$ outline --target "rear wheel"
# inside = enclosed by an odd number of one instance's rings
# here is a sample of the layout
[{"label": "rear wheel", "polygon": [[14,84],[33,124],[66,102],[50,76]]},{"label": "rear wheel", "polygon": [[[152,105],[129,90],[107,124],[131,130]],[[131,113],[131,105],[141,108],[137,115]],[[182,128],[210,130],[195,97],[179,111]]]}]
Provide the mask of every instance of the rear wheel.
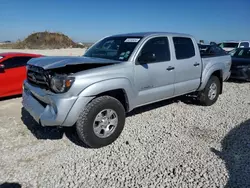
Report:
[{"label": "rear wheel", "polygon": [[95,99],[87,105],[80,115],[76,124],[76,130],[79,137],[82,141],[90,147],[95,148],[99,148],[110,144],[116,140],[122,132],[125,122],[125,110],[122,104],[116,99],[112,97],[108,96],[102,96]]},{"label": "rear wheel", "polygon": [[211,76],[206,86],[203,90],[199,92],[199,96],[198,96],[200,104],[205,106],[209,106],[214,104],[217,100],[220,92],[221,84],[219,78],[216,76]]}]

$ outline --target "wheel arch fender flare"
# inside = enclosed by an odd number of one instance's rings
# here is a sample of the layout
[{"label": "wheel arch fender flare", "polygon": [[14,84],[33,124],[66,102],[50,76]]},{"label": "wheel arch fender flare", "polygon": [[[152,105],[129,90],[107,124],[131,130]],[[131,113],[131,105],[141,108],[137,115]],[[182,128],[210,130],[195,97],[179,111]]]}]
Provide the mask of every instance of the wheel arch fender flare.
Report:
[{"label": "wheel arch fender flare", "polygon": [[108,92],[113,90],[122,89],[124,93],[127,100],[129,106],[129,110],[132,109],[135,104],[136,93],[133,88],[132,84],[129,79],[121,77],[122,78],[119,78],[109,79],[94,83],[90,85],[81,91],[79,95],[80,97],[84,96],[85,97],[94,97],[102,93]]},{"label": "wheel arch fender flare", "polygon": [[[208,81],[211,77],[213,75],[219,76],[220,81],[221,79],[221,84],[222,86],[223,71],[222,71],[224,67],[223,68],[223,64],[219,63],[215,65],[214,65],[209,68],[204,70],[202,76],[201,80],[201,84],[198,90],[199,91],[203,90],[206,86]],[[217,72],[219,72],[219,75],[217,75]]]}]

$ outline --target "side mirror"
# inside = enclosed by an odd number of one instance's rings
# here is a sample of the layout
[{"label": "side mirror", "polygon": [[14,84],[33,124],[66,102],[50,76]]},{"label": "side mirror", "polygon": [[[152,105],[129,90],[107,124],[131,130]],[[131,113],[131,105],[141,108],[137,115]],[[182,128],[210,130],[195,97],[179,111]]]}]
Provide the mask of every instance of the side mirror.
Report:
[{"label": "side mirror", "polygon": [[138,58],[138,62],[141,64],[144,64],[156,61],[156,57],[154,53],[150,52],[146,52],[142,53]]},{"label": "side mirror", "polygon": [[5,68],[4,64],[0,64],[0,72],[4,72]]}]

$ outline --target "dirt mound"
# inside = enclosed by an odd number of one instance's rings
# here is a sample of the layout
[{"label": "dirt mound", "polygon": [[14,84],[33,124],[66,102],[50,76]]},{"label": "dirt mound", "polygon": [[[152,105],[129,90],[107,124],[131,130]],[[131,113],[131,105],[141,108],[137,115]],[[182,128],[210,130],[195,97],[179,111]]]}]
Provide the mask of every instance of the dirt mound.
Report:
[{"label": "dirt mound", "polygon": [[61,33],[55,33],[44,31],[46,32],[40,32],[34,33],[28,36],[26,39],[15,44],[15,48],[19,48],[38,49],[51,49],[70,48],[84,48],[84,46],[76,43],[73,41],[67,36]]}]

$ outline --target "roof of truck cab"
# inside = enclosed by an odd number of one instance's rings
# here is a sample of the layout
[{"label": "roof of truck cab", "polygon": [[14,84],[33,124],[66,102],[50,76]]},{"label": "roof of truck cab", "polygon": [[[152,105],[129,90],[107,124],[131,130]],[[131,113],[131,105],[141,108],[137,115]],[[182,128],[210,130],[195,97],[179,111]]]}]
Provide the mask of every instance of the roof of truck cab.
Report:
[{"label": "roof of truck cab", "polygon": [[175,35],[179,36],[194,37],[188,34],[181,33],[169,32],[136,32],[134,33],[128,33],[113,35],[111,36],[118,37],[123,37],[121,36],[130,37],[147,37],[153,35],[172,35],[170,36]]}]

